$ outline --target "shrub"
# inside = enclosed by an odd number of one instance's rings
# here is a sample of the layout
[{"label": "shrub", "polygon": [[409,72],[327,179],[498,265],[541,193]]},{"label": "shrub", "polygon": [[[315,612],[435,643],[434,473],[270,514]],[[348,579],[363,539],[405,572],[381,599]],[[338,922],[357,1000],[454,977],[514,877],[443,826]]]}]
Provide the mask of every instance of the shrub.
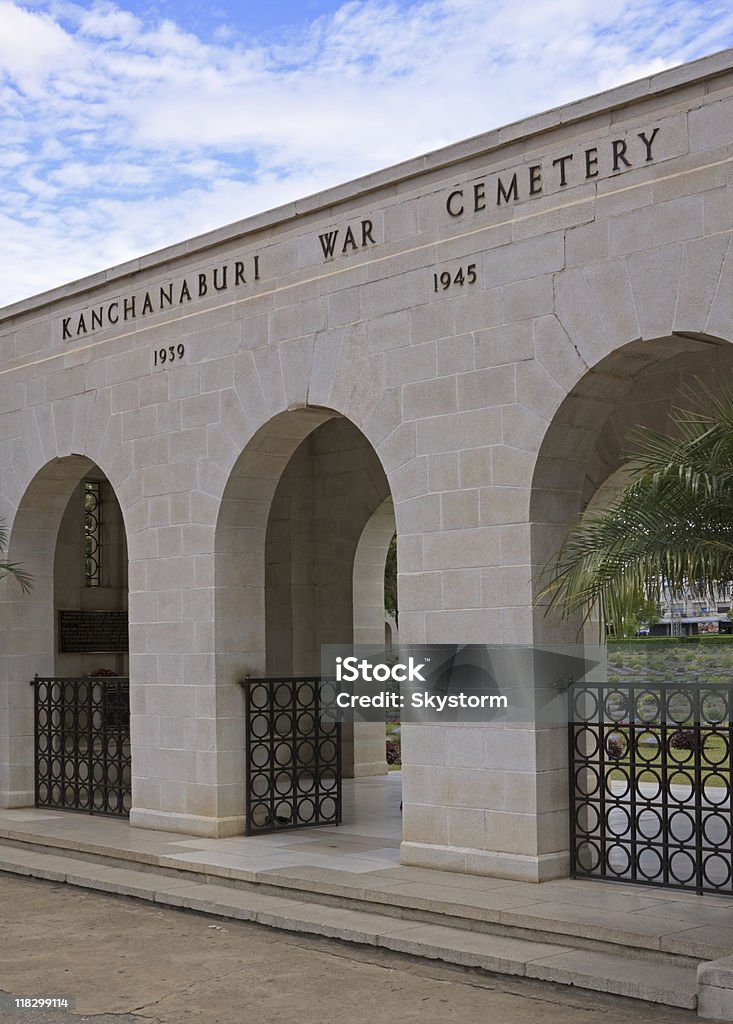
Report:
[{"label": "shrub", "polygon": [[609,736],[606,740],[606,752],[608,757],[616,759],[619,758],[623,755],[623,745],[620,740],[619,740],[613,736]]},{"label": "shrub", "polygon": [[694,729],[690,729],[678,728],[669,738],[669,744],[670,748],[682,750],[693,750],[697,749],[699,741]]},{"label": "shrub", "polygon": [[386,759],[389,765],[401,763],[401,750],[400,745],[390,740],[386,740]]}]

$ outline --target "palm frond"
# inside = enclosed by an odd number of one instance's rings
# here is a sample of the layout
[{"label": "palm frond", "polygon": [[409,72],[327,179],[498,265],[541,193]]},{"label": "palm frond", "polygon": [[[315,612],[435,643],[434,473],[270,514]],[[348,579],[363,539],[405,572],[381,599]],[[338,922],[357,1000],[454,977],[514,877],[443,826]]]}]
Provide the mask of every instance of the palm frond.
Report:
[{"label": "palm frond", "polygon": [[[28,593],[33,588],[33,578],[27,571],[22,568],[20,563],[13,563],[0,561],[0,579],[8,576],[13,578],[20,586],[24,593]],[[0,555],[6,550],[8,542],[8,535],[1,519],[0,521]]]},{"label": "palm frond", "polygon": [[19,584],[24,593],[30,592],[33,588],[33,578],[31,574],[21,568],[20,563],[14,563],[0,562],[0,580],[5,576],[12,576]]},{"label": "palm frond", "polygon": [[722,585],[733,583],[733,394],[714,394],[702,385],[697,407],[672,410],[673,433],[669,435],[641,428],[634,433],[632,460],[633,479],[606,508],[587,513],[568,531],[557,557],[545,566],[537,599],[558,610],[565,619],[580,612],[584,624],[597,609],[602,623],[618,623],[640,599],[659,600],[664,589],[676,596],[690,590],[694,595],[709,595]]}]

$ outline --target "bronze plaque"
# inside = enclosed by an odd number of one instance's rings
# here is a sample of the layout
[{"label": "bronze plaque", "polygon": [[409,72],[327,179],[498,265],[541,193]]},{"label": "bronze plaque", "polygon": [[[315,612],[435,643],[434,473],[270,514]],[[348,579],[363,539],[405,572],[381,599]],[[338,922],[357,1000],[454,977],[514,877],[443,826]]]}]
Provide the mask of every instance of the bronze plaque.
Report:
[{"label": "bronze plaque", "polygon": [[129,648],[128,627],[128,611],[81,611],[59,610],[58,643],[60,653],[127,653]]}]

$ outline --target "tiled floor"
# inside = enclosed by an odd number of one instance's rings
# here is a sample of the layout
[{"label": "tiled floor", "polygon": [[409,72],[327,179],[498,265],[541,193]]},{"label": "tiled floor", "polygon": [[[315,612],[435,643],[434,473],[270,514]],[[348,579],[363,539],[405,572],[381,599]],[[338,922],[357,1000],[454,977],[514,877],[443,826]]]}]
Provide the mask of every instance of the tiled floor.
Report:
[{"label": "tiled floor", "polygon": [[101,847],[155,853],[175,860],[257,871],[306,865],[351,872],[368,872],[398,865],[401,836],[401,774],[392,771],[388,776],[343,781],[343,824],[336,827],[297,830],[251,837],[240,836],[224,839],[187,838],[179,834],[133,828],[124,820],[37,809],[0,810],[0,827],[25,834],[83,840]]},{"label": "tiled floor", "polygon": [[[169,855],[176,859],[258,870],[306,865],[350,872],[370,872],[399,864],[399,850],[401,838],[401,774],[396,772],[383,777],[343,781],[343,825],[331,828],[304,829],[251,837],[238,836],[222,840],[180,839],[169,844]],[[172,846],[178,847],[182,852],[176,853]]]}]

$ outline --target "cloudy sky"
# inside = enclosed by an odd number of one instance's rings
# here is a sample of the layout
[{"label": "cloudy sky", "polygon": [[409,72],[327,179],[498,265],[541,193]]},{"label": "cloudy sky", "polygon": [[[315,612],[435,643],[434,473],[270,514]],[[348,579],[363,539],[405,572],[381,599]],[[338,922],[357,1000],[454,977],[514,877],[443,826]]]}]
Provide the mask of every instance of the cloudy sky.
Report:
[{"label": "cloudy sky", "polygon": [[397,0],[212,0],[96,2],[55,0],[0,1],[0,306],[129,258],[516,119],[733,45],[733,6],[726,0]]}]

